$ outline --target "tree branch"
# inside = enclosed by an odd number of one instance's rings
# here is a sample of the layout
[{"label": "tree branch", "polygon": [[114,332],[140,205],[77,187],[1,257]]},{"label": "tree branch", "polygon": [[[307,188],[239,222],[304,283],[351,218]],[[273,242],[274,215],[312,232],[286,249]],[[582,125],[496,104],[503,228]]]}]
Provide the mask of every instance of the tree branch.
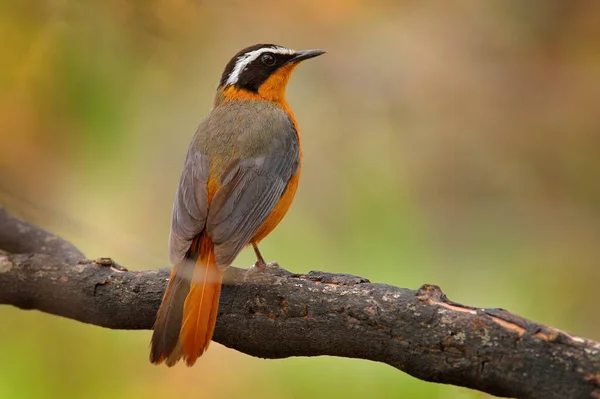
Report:
[{"label": "tree branch", "polygon": [[[326,355],[365,359],[386,363],[423,380],[469,387],[500,396],[526,398],[600,398],[600,344],[528,320],[501,309],[480,309],[451,302],[436,285],[424,285],[417,291],[380,284],[374,284],[363,278],[346,275],[312,272],[304,275],[292,274],[280,268],[246,277],[245,270],[231,267],[226,274],[214,340],[239,351],[263,358],[277,358]],[[0,248],[7,252],[0,253],[0,304],[8,304],[24,309],[34,309],[105,327],[117,329],[151,329],[170,271],[128,271],[108,259],[88,260],[71,244],[41,229],[9,215],[0,207]]]}]

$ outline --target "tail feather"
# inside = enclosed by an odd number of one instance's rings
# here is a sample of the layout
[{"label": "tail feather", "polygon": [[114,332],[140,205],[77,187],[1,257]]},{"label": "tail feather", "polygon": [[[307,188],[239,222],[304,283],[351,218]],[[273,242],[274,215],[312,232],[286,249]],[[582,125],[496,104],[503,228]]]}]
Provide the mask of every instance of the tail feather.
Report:
[{"label": "tail feather", "polygon": [[184,304],[190,288],[190,283],[194,270],[194,263],[187,260],[179,264],[174,266],[170,276],[168,285],[158,312],[156,321],[154,325],[151,343],[150,361],[155,364],[159,364],[170,356],[177,347],[180,334],[180,328],[183,320]]},{"label": "tail feather", "polygon": [[165,360],[165,364],[169,367],[171,367],[175,365],[181,358],[183,356],[181,346],[181,342],[179,339],[175,347],[171,353],[167,356]]},{"label": "tail feather", "polygon": [[188,259],[173,268],[168,286],[158,313],[152,337],[150,359],[152,363],[158,364],[164,361],[167,366],[174,366],[183,356],[188,366],[193,365],[197,359],[209,346],[215,327],[223,274],[216,264],[214,253],[214,246],[209,237],[203,234],[195,241],[194,252],[198,254],[196,260]]},{"label": "tail feather", "polygon": [[215,261],[214,246],[207,237],[201,246],[201,255],[197,261],[194,275],[189,293],[185,301],[184,310],[184,318],[180,338],[182,354],[188,366],[193,365],[198,357],[207,349],[212,338],[216,321],[221,287],[223,276]]}]

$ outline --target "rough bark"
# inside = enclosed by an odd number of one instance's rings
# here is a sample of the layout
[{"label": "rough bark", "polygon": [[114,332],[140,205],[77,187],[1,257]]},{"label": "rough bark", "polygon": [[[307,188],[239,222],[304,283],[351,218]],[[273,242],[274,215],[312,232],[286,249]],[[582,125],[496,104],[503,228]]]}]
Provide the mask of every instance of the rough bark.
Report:
[{"label": "rough bark", "polygon": [[[451,302],[436,285],[425,285],[416,290],[371,283],[366,279],[354,276],[316,272],[300,275],[277,269],[247,275],[245,270],[231,267],[227,273],[221,296],[219,313],[214,340],[239,351],[262,358],[329,355],[383,362],[423,380],[473,388],[499,396],[525,398],[600,398],[600,344],[533,322],[502,309],[482,309]],[[128,271],[108,259],[86,260],[78,250],[64,240],[8,214],[0,208],[0,300],[0,304],[8,304],[24,309],[34,309],[113,329],[151,329],[170,271]]]}]

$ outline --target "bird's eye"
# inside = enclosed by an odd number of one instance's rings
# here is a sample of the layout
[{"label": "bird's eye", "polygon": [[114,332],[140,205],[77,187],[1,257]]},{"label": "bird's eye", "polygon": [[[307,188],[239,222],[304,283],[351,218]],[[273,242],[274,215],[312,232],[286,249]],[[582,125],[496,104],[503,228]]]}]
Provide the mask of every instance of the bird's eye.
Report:
[{"label": "bird's eye", "polygon": [[262,63],[268,66],[272,66],[275,64],[276,60],[275,56],[273,54],[269,53],[266,53],[262,55],[261,58]]}]

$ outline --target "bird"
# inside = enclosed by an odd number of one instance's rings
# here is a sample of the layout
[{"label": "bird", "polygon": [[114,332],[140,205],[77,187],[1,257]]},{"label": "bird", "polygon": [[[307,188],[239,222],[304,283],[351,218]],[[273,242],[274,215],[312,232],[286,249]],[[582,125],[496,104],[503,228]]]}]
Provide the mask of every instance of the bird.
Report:
[{"label": "bird", "polygon": [[298,51],[275,44],[257,44],[240,50],[226,65],[218,85],[212,109],[200,123],[190,143],[173,203],[169,240],[169,259],[173,268],[154,324],[150,348],[150,361],[155,364],[165,363],[169,368],[182,359],[191,367],[208,348],[215,328],[223,274],[243,248],[252,245],[257,259],[254,268],[265,271],[266,263],[257,245],[279,224],[292,204],[299,182],[302,160],[302,154],[298,123],[286,99],[286,87],[294,68],[303,61],[322,55],[326,51],[315,49]]}]

